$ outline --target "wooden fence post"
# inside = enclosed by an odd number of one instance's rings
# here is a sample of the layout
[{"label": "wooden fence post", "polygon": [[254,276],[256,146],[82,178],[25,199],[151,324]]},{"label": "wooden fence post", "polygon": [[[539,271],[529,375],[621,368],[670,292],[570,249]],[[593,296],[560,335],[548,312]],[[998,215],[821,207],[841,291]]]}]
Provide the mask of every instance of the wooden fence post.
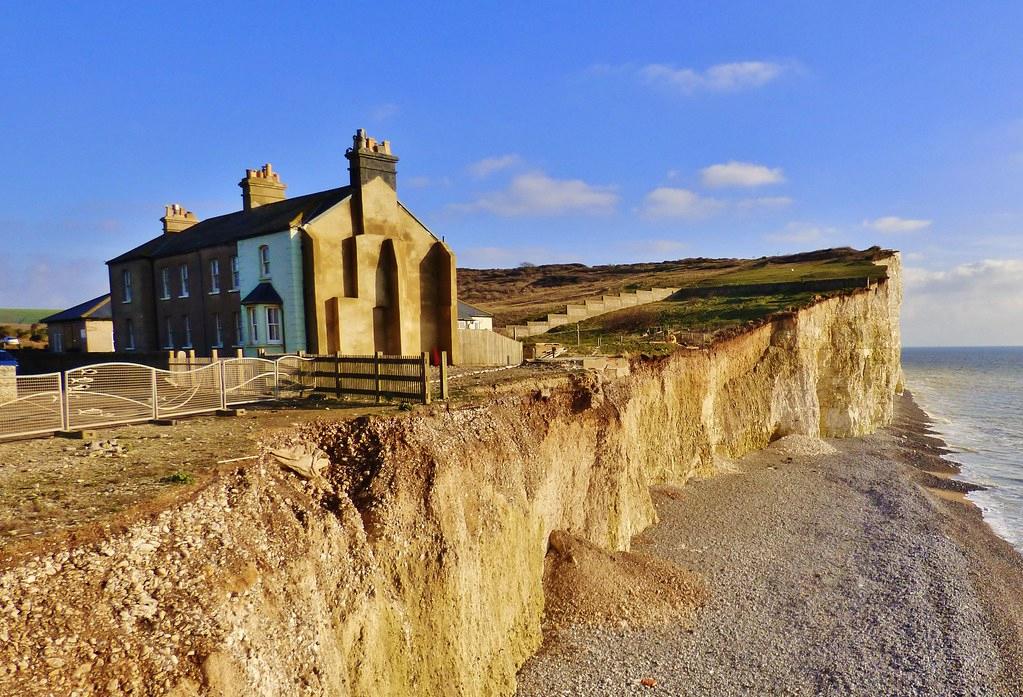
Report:
[{"label": "wooden fence post", "polygon": [[430,404],[430,383],[429,379],[430,373],[430,368],[429,353],[423,352],[421,355],[420,368],[421,366],[421,398],[423,404]]},{"label": "wooden fence post", "polygon": [[376,351],[374,359],[374,369],[375,391],[375,403],[379,404],[381,401],[381,359],[383,355],[383,351]]},{"label": "wooden fence post", "polygon": [[155,369],[150,368],[151,374],[151,387],[152,409],[152,418],[155,420],[159,419],[158,398],[157,373]]},{"label": "wooden fence post", "polygon": [[447,352],[442,350],[440,360],[440,398],[445,401],[448,400],[448,375]]},{"label": "wooden fence post", "polygon": [[221,395],[221,409],[225,411],[227,410],[227,396],[226,392],[227,388],[226,381],[226,376],[225,363],[219,360],[217,364],[219,367],[220,391]]},{"label": "wooden fence post", "polygon": [[341,353],[336,351],[335,356],[335,394],[337,399],[341,399]]}]

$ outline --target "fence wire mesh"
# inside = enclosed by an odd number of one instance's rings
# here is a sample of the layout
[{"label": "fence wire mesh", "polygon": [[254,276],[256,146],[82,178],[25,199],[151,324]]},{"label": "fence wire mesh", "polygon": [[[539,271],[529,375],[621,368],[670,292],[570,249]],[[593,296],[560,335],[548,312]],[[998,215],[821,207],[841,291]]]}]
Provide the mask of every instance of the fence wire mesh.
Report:
[{"label": "fence wire mesh", "polygon": [[163,370],[134,363],[100,363],[58,373],[28,376],[0,376],[0,438],[14,437],[125,424],[214,411],[223,407],[282,398],[302,397],[314,392],[332,393],[338,397],[349,395],[385,397],[428,402],[430,370],[425,356],[285,356],[275,361],[261,358],[231,358],[188,369]]},{"label": "fence wire mesh", "polygon": [[127,363],[108,363],[83,367],[66,372],[67,425],[70,430],[99,426],[136,422],[155,418],[154,401],[156,391],[155,368]]},{"label": "fence wire mesh", "polygon": [[167,418],[216,410],[222,407],[221,371],[219,365],[212,364],[193,370],[175,370],[169,371],[155,370],[157,401],[157,418]]},{"label": "fence wire mesh", "polygon": [[42,375],[22,376],[0,376],[0,437],[21,436],[52,432],[62,429],[64,404],[62,396],[61,373],[51,373]]},{"label": "fence wire mesh", "polygon": [[227,405],[237,405],[276,398],[276,366],[274,361],[260,358],[235,358],[223,361],[225,401]]}]

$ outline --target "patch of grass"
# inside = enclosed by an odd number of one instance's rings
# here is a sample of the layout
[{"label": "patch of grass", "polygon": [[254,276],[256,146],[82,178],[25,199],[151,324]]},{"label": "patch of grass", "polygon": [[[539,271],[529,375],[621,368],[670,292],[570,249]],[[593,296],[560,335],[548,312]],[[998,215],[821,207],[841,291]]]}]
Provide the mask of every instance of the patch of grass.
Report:
[{"label": "patch of grass", "polygon": [[195,480],[193,475],[186,472],[177,471],[161,478],[160,482],[165,484],[184,485],[192,484]]},{"label": "patch of grass", "polygon": [[692,332],[708,340],[719,334],[761,321],[777,313],[801,308],[812,304],[816,298],[840,294],[841,290],[830,293],[782,293],[762,296],[697,298],[674,301],[670,300],[625,309],[593,318],[579,324],[578,333],[575,324],[564,325],[542,335],[530,337],[529,342],[553,341],[564,344],[571,353],[586,355],[597,353],[608,354],[623,352],[661,355],[673,352],[678,347],[667,340],[671,333],[681,342],[692,340]]},{"label": "patch of grass", "polygon": [[31,324],[39,322],[40,319],[61,311],[54,309],[20,308],[0,308],[0,324]]},{"label": "patch of grass", "polygon": [[875,264],[868,260],[837,260],[794,263],[760,262],[749,267],[735,270],[707,279],[702,279],[693,285],[700,287],[730,285],[762,284],[846,278],[872,279],[885,277],[886,268]]}]

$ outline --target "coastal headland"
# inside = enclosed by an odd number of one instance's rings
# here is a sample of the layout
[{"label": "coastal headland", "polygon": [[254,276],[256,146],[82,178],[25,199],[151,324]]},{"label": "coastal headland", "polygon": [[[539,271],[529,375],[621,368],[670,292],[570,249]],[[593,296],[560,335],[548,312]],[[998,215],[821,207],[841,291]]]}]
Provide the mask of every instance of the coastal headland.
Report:
[{"label": "coastal headland", "polygon": [[[735,681],[719,685],[738,694],[748,680],[844,693],[863,685],[912,689],[938,684],[926,661],[958,667],[952,686],[1010,685],[1016,624],[1010,613],[992,614],[1018,579],[1018,556],[985,529],[978,513],[929,492],[958,486],[945,477],[914,473],[885,452],[896,448],[934,468],[939,445],[918,428],[878,432],[898,419],[895,398],[901,387],[898,319],[901,294],[898,255],[877,258],[887,273],[880,281],[769,318],[702,349],[631,361],[630,370],[544,373],[482,388],[461,400],[404,413],[308,422],[267,435],[253,461],[217,473],[186,498],[56,550],[8,558],[0,575],[0,691],[23,694],[295,695],[499,695],[521,693],[628,694],[648,679],[678,686],[703,669],[734,672]],[[629,579],[670,580],[677,595],[651,610],[655,592],[621,601],[630,618],[597,593],[577,610],[599,609],[606,628],[584,642],[598,668],[564,651],[591,623],[568,608],[545,633],[545,571],[564,562],[593,561],[627,595]],[[707,630],[706,655],[685,644],[643,645],[656,622],[670,640],[674,620],[692,638]],[[301,474],[282,466],[273,451],[298,448],[326,465]],[[970,541],[982,541],[992,553],[976,552]],[[632,647],[627,666],[615,651]],[[964,515],[940,518],[956,506]]]}]

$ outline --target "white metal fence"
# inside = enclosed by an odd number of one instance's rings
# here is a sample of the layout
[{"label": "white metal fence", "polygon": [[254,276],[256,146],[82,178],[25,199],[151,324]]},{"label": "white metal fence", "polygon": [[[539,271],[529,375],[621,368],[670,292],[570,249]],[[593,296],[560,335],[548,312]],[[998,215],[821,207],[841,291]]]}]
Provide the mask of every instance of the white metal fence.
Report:
[{"label": "white metal fence", "polygon": [[[429,401],[429,368],[427,356],[285,356],[275,360],[260,358],[230,358],[187,370],[164,370],[132,363],[102,363],[57,373],[27,376],[0,376],[0,439],[134,423],[215,411],[238,405],[283,398],[302,397],[314,392],[329,392],[338,396],[355,395]],[[446,395],[446,385],[442,385],[442,395]]]}]

